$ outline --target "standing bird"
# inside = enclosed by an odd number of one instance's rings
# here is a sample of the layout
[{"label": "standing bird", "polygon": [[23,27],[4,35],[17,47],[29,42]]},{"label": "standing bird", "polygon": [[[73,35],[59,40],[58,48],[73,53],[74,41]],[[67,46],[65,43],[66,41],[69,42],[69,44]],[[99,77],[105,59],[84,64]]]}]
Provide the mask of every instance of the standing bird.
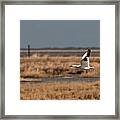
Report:
[{"label": "standing bird", "polygon": [[72,65],[69,67],[81,68],[79,69],[84,70],[93,69],[95,67],[91,67],[90,64],[89,59],[91,51],[90,49],[87,49],[87,53],[86,51],[82,57],[81,62],[80,60],[81,64],[77,65]]}]

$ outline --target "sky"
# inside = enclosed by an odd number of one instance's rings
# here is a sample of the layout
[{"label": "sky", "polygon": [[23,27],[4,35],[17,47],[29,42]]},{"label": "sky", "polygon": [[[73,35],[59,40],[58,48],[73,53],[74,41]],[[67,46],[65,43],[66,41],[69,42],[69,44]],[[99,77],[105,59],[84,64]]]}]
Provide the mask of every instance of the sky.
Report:
[{"label": "sky", "polygon": [[100,48],[100,21],[98,20],[21,20],[20,23],[20,48],[27,48],[28,44],[29,44],[31,48],[66,48],[70,47],[81,48],[95,47]]}]

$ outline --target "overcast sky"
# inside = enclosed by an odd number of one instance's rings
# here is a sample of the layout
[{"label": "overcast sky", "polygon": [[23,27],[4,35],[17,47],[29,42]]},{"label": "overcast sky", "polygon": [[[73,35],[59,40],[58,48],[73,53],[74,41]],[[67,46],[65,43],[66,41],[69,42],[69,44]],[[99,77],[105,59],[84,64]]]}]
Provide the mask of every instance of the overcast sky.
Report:
[{"label": "overcast sky", "polygon": [[20,48],[27,48],[27,45],[30,44],[30,47],[33,48],[52,48],[57,47],[61,48],[72,47],[86,47],[100,47],[100,21],[98,20],[21,20],[20,23]]}]

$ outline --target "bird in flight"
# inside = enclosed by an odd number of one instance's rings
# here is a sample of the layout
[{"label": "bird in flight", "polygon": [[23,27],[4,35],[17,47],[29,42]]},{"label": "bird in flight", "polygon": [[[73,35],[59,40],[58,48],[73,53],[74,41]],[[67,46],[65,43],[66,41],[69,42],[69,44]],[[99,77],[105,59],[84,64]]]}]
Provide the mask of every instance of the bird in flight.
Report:
[{"label": "bird in flight", "polygon": [[87,70],[95,68],[93,67],[92,66],[91,68],[89,59],[91,51],[90,49],[87,49],[87,53],[86,51],[83,56],[82,57],[82,58],[80,62],[82,64],[74,64],[69,67],[81,68],[79,69],[83,70]]}]

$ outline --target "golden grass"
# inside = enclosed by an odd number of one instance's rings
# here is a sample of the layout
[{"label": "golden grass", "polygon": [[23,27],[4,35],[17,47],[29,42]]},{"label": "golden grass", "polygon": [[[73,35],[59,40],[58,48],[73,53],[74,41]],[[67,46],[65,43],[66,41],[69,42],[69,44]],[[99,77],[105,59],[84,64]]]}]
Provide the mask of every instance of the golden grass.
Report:
[{"label": "golden grass", "polygon": [[66,82],[62,83],[41,83],[35,82],[37,83],[29,82],[21,82],[20,85],[21,89],[20,90],[20,99],[23,100],[95,100],[93,99],[98,100],[100,99],[100,82],[98,81],[90,83],[69,82],[71,83]]},{"label": "golden grass", "polygon": [[76,73],[83,77],[99,77],[100,73],[100,58],[98,57],[94,57],[90,58],[90,65],[94,67],[95,69],[87,71],[88,72],[84,71],[83,72],[79,71],[79,69],[70,68],[71,65],[74,64],[80,64],[80,57],[76,56],[66,56],[68,57],[62,56],[52,56],[46,55],[38,57],[36,54],[29,58],[27,57],[22,57],[20,60],[20,77],[23,78],[33,78],[46,77],[63,76],[67,74],[76,74]]}]

